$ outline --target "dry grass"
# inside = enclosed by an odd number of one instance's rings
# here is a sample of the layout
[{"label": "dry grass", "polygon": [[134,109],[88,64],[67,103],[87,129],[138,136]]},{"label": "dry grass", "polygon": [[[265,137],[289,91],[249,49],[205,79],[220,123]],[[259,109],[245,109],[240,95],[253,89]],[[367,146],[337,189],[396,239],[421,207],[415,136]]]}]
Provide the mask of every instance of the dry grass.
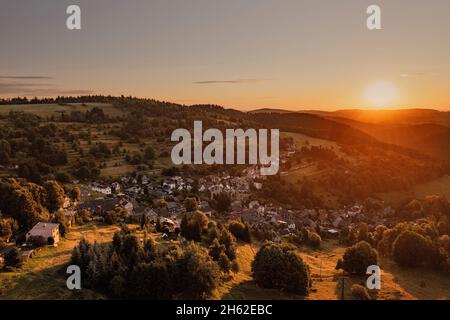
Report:
[{"label": "dry grass", "polygon": [[396,203],[406,198],[411,198],[422,199],[429,195],[440,195],[445,197],[450,198],[450,175],[446,175],[444,176],[429,182],[413,186],[410,190],[406,191],[397,191],[386,193],[382,193],[378,195],[381,199],[391,203]]},{"label": "dry grass", "polygon": [[[253,245],[253,249],[248,245],[240,245],[238,251],[238,259],[241,270],[232,280],[221,285],[214,294],[213,299],[260,300],[292,299],[321,300],[336,300],[341,299],[342,270],[334,270],[338,259],[342,257],[345,248],[332,241],[324,241],[321,250],[314,250],[303,246],[298,251],[304,261],[309,265],[313,282],[312,290],[307,297],[284,293],[277,290],[270,290],[258,287],[253,281],[251,275],[251,265],[254,255],[253,251],[256,251],[259,245]],[[435,272],[431,270],[405,269],[398,266],[390,260],[382,259],[379,264],[382,269],[382,290],[370,292],[372,299],[384,300],[441,299],[450,299],[450,277]],[[354,284],[360,284],[365,285],[366,277],[351,276],[345,275],[344,299],[351,299],[350,287]],[[422,281],[426,284],[424,288]]]},{"label": "dry grass", "polygon": [[84,106],[80,103],[74,103],[72,104],[66,104],[62,105],[56,104],[41,104],[19,105],[0,105],[0,114],[3,115],[8,114],[11,110],[36,114],[37,115],[43,117],[60,114],[64,112],[68,114],[73,111],[80,111],[84,112],[91,109],[95,107],[101,107],[104,111],[106,113],[112,116],[118,116],[124,113],[110,104],[92,103],[88,103]]},{"label": "dry grass", "polygon": [[0,300],[24,300],[39,299],[49,300],[72,299],[104,299],[102,295],[87,289],[79,291],[71,291],[67,289],[65,281],[65,273],[64,266],[69,262],[72,250],[83,237],[92,242],[96,241],[100,243],[111,241],[113,233],[120,229],[116,226],[104,226],[98,227],[92,224],[79,227],[74,227],[67,237],[59,242],[58,247],[47,247],[40,250],[36,253],[34,257],[28,260],[21,269],[16,272],[0,272]]},{"label": "dry grass", "polygon": [[[0,300],[23,299],[106,299],[101,294],[85,289],[76,292],[67,290],[65,282],[65,272],[64,267],[70,259],[71,252],[82,237],[92,242],[96,241],[102,243],[111,241],[113,234],[120,228],[116,226],[98,226],[90,224],[80,227],[76,227],[68,234],[66,239],[62,240],[57,248],[45,248],[39,251],[33,258],[28,260],[22,268],[16,272],[0,272]],[[237,252],[240,271],[222,283],[214,292],[211,299],[238,300],[336,300],[341,298],[342,271],[335,270],[336,261],[343,255],[345,248],[339,245],[334,241],[324,241],[321,249],[316,250],[305,247],[300,248],[298,252],[310,268],[313,284],[311,292],[307,297],[286,293],[273,289],[266,289],[258,287],[251,277],[251,264],[257,251],[261,244],[256,243],[251,246],[247,244],[239,244]],[[431,270],[407,269],[398,266],[392,261],[385,259],[381,259],[380,264],[382,271],[382,290],[370,292],[372,298],[382,300],[403,300],[420,299],[424,300],[439,299],[450,299],[450,277],[438,273]],[[365,285],[366,277],[349,276],[345,275],[344,299],[351,299],[350,287],[354,284],[360,284]],[[175,242],[161,239],[161,234],[151,234],[161,246],[169,246]],[[138,236],[142,239],[143,234],[140,230],[135,230]],[[130,229],[134,230],[137,226],[129,225]]]}]

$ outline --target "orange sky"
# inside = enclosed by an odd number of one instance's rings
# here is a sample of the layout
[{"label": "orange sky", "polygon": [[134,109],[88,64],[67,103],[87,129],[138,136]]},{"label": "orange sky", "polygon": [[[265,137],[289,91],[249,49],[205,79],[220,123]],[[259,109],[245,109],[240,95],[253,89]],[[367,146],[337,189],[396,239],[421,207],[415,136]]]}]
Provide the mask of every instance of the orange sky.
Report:
[{"label": "orange sky", "polygon": [[[261,108],[308,109],[332,110],[350,108],[421,108],[450,109],[450,2],[437,0],[424,1],[402,0],[377,2],[382,8],[382,30],[370,31],[366,28],[366,8],[374,1],[364,0],[322,1],[310,0],[250,0],[170,0],[115,0],[77,1],[82,9],[82,31],[68,31],[65,27],[65,9],[72,1],[41,0],[35,3],[25,0],[14,0],[3,4],[0,13],[0,40],[2,44],[0,59],[0,97],[73,95],[94,93],[146,97],[187,104],[210,103],[246,110]],[[372,89],[379,82],[389,83],[394,94],[380,93],[381,100]],[[381,105],[375,101],[387,101]]]}]

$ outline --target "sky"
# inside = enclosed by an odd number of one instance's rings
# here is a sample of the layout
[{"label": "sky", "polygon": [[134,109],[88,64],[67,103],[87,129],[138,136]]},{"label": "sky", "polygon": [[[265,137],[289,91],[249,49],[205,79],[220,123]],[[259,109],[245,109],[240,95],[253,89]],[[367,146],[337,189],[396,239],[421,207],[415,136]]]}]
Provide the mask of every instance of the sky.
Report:
[{"label": "sky", "polygon": [[[450,0],[165,0],[0,0],[0,97],[73,95],[96,94],[129,95],[187,104],[210,103],[243,110],[262,108],[276,108],[294,110],[314,109],[327,110],[354,108],[432,108],[450,111]],[[66,30],[66,8],[72,4],[80,5],[82,30]],[[382,30],[367,30],[367,7],[374,3],[381,7]]]}]

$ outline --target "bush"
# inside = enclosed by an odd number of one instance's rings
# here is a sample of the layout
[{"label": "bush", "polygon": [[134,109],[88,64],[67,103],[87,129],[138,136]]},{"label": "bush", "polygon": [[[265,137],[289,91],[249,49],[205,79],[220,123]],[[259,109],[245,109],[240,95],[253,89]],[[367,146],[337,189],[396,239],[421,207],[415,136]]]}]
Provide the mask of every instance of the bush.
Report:
[{"label": "bush", "polygon": [[249,228],[247,224],[237,221],[233,221],[228,224],[228,229],[236,238],[237,239],[247,243],[251,243],[251,236]]},{"label": "bush", "polygon": [[432,251],[431,241],[423,236],[413,231],[406,230],[397,237],[393,244],[393,252],[394,260],[399,264],[403,266],[408,266],[412,267],[420,265],[426,262],[431,258],[431,249]]},{"label": "bush", "polygon": [[371,298],[366,287],[356,284],[351,286],[351,294],[355,301],[356,300],[371,300]]},{"label": "bush", "polygon": [[309,268],[303,261],[294,251],[292,246],[282,245],[275,244],[271,242],[266,242],[261,248],[256,255],[252,265],[252,270],[253,276],[257,284],[264,288],[275,288],[302,295],[307,295],[309,290],[311,281],[309,272]]},{"label": "bush", "polygon": [[206,250],[192,242],[186,249],[178,264],[179,268],[178,270],[181,276],[181,280],[178,285],[185,290],[183,293],[183,298],[190,299],[204,299],[218,286],[219,273],[218,266],[211,258]]},{"label": "bush", "polygon": [[320,248],[322,239],[321,238],[316,232],[309,232],[308,239],[308,245],[312,246],[314,248]]},{"label": "bush", "polygon": [[343,259],[342,266],[343,270],[351,274],[365,275],[367,271],[367,267],[371,265],[376,265],[378,260],[378,256],[377,251],[370,246],[370,244],[364,241],[361,241],[346,250],[344,254]]},{"label": "bush", "polygon": [[7,246],[6,242],[2,239],[0,239],[0,250],[1,250],[7,247]]},{"label": "bush", "polygon": [[4,267],[14,267],[16,268],[21,267],[22,263],[21,259],[20,258],[20,253],[18,249],[14,247],[13,249],[12,249],[5,255],[4,260]]}]

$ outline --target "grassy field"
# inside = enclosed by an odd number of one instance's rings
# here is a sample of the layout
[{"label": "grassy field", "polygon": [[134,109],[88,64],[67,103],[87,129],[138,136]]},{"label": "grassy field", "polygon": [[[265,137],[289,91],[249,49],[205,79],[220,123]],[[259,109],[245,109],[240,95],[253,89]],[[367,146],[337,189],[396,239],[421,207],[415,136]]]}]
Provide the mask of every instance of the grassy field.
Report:
[{"label": "grassy field", "polygon": [[[250,300],[271,300],[284,299],[291,300],[295,299],[318,300],[337,300],[341,298],[342,271],[335,270],[337,260],[342,257],[345,249],[332,241],[325,241],[321,250],[314,250],[307,248],[302,248],[298,250],[302,258],[310,267],[313,284],[311,293],[306,297],[280,292],[279,290],[265,289],[258,287],[253,280],[251,274],[251,263],[258,246],[254,244],[252,249],[249,245],[240,245],[238,251],[238,260],[241,270],[231,281],[225,283],[216,290],[213,299]],[[372,298],[381,300],[444,299],[450,299],[450,277],[428,270],[399,268],[393,261],[381,258],[380,265],[382,272],[382,290],[370,292]],[[350,289],[353,284],[361,284],[365,285],[366,277],[345,276],[344,298],[350,301],[351,297]]]},{"label": "grassy field", "polygon": [[102,295],[87,289],[79,291],[71,291],[67,289],[65,281],[65,273],[64,266],[69,262],[72,250],[78,243],[81,238],[83,237],[92,242],[96,241],[100,243],[111,241],[113,234],[120,228],[116,226],[106,226],[98,227],[94,225],[87,225],[79,227],[74,227],[64,240],[59,241],[58,247],[47,247],[42,249],[26,262],[22,268],[16,272],[0,272],[0,300],[16,300],[43,299],[47,300],[72,299],[105,299]]},{"label": "grassy field", "polygon": [[327,140],[318,138],[311,137],[303,134],[297,133],[286,132],[282,132],[281,134],[281,138],[290,137],[292,137],[298,148],[309,145],[310,146],[317,146],[332,147],[338,150],[339,148],[338,144],[332,141]]},{"label": "grassy field", "polygon": [[[0,272],[0,300],[31,299],[106,299],[102,295],[91,290],[71,291],[66,288],[64,267],[69,261],[73,247],[77,245],[82,236],[91,242],[96,241],[100,243],[111,241],[113,234],[120,228],[116,226],[98,226],[90,224],[73,228],[66,238],[62,240],[56,248],[50,247],[41,249],[35,256],[27,261],[22,268],[16,272]],[[335,270],[336,261],[343,255],[345,248],[338,245],[333,241],[325,241],[321,250],[314,250],[307,248],[300,248],[298,252],[310,267],[313,284],[311,293],[306,297],[285,293],[278,290],[259,288],[252,279],[251,270],[251,264],[260,245],[256,243],[251,246],[247,244],[239,244],[237,252],[240,271],[232,276],[215,290],[211,299],[238,300],[267,300],[271,299],[304,300],[336,300],[341,298],[341,282],[342,272]],[[382,290],[370,293],[373,298],[385,300],[400,299],[450,299],[450,277],[427,270],[401,268],[389,260],[383,259],[379,262],[382,269]],[[345,276],[345,299],[351,299],[350,288],[352,284],[365,284],[365,277],[353,277]],[[153,235],[160,245],[169,245],[168,241],[163,240],[157,235]],[[141,231],[138,236],[143,236]]]},{"label": "grassy field", "polygon": [[[72,144],[62,140],[56,144],[61,148],[65,150],[68,156],[68,165],[61,167],[60,170],[70,171],[74,162],[81,158],[87,158],[92,145],[96,143],[105,143],[112,151],[112,148],[122,142],[121,150],[125,150],[131,155],[138,153],[142,154],[144,150],[143,144],[153,146],[156,156],[152,169],[145,173],[151,174],[157,172],[161,169],[166,168],[172,165],[169,157],[158,157],[162,152],[166,152],[170,150],[170,146],[169,142],[157,142],[156,138],[152,139],[142,139],[141,144],[124,142],[118,136],[110,134],[112,130],[119,130],[122,125],[118,123],[98,124],[82,123],[60,122],[51,122],[60,128],[62,128],[77,137],[82,133],[90,133],[91,139],[91,145],[84,139],[79,140],[80,144],[78,150],[74,150]],[[37,115],[43,118],[42,124],[52,123],[48,120],[52,115],[58,117],[63,113],[69,114],[73,111],[78,111],[85,112],[95,107],[102,108],[105,114],[111,117],[123,116],[124,112],[110,104],[101,104],[90,103],[86,104],[77,104],[15,105],[4,105],[0,106],[0,116],[5,116],[11,111],[21,111]],[[136,165],[131,165],[125,161],[124,155],[113,155],[107,159],[99,159],[98,163],[106,165],[101,170],[101,176],[116,178],[128,174],[136,169]],[[0,176],[9,176],[11,171],[0,170]],[[0,125],[7,126],[11,124],[5,119],[0,119]],[[80,149],[83,154],[80,154]]]},{"label": "grassy field", "polygon": [[430,195],[440,195],[445,197],[450,198],[450,175],[446,175],[444,176],[429,182],[421,184],[416,185],[407,191],[398,191],[378,194],[378,196],[385,201],[391,203],[397,203],[405,198],[409,198],[422,199]]},{"label": "grassy field", "polygon": [[124,114],[120,110],[109,104],[93,103],[88,103],[84,105],[80,103],[73,103],[69,104],[37,104],[15,105],[0,105],[0,115],[6,115],[11,111],[32,113],[44,118],[59,114],[64,113],[68,114],[73,111],[80,111],[84,112],[91,109],[95,107],[101,107],[105,113],[111,116],[118,116]]}]

